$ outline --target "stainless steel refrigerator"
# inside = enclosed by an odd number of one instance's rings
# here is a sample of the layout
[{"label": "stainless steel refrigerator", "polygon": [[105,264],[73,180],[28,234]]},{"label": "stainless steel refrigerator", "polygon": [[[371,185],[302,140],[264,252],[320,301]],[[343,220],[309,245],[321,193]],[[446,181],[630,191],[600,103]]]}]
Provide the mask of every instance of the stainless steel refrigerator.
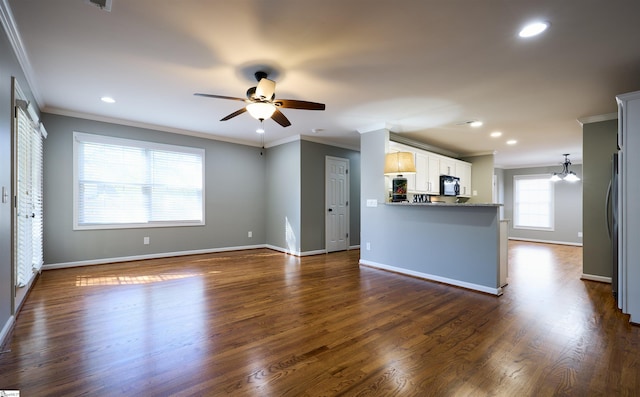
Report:
[{"label": "stainless steel refrigerator", "polygon": [[612,157],[611,166],[611,179],[609,183],[607,191],[606,204],[607,227],[608,233],[611,243],[611,248],[612,256],[611,260],[612,272],[612,293],[617,302],[619,288],[619,251],[618,247],[619,233],[619,218],[620,220],[619,207],[618,185],[619,177],[619,157],[618,153],[614,153]]}]

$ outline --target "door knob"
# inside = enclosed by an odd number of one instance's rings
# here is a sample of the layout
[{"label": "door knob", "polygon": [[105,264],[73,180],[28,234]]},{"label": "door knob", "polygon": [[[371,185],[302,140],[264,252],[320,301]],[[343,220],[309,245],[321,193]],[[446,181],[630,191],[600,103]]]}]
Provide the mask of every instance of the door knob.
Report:
[{"label": "door knob", "polygon": [[329,207],[328,212],[332,212],[333,210],[334,209],[330,208]]}]

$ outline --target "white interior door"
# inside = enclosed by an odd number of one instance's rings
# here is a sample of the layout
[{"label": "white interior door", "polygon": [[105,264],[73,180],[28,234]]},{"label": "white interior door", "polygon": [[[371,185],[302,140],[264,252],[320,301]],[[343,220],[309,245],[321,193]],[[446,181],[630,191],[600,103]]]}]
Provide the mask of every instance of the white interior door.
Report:
[{"label": "white interior door", "polygon": [[327,156],[325,160],[325,176],[326,180],[325,189],[326,219],[325,223],[326,251],[330,252],[343,250],[347,250],[349,245],[349,173],[349,160],[341,158]]}]

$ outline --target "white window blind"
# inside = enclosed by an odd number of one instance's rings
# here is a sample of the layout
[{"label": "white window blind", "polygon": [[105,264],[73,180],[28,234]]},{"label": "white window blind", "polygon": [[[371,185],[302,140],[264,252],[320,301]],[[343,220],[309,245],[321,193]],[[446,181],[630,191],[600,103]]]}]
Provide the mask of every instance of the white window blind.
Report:
[{"label": "white window blind", "polygon": [[554,229],[554,195],[553,184],[550,180],[548,175],[522,175],[518,176],[514,176],[514,228],[546,230],[549,231]]},{"label": "white window blind", "polygon": [[[16,112],[15,116],[17,144],[16,201],[16,225],[15,229],[16,258],[15,262],[16,286],[21,287],[26,286],[35,273],[39,271],[43,264],[43,133],[36,122],[32,121],[22,107],[16,105]],[[21,102],[24,106],[28,106],[25,102]]]},{"label": "white window blind", "polygon": [[91,229],[204,225],[204,149],[161,144],[75,132],[74,137],[74,228],[79,229]]}]

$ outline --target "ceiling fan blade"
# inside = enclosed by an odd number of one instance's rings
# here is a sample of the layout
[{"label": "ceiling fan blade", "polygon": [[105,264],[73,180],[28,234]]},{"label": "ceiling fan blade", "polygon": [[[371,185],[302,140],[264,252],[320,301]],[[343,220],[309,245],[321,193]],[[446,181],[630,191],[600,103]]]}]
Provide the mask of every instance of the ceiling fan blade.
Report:
[{"label": "ceiling fan blade", "polygon": [[305,101],[285,99],[279,99],[273,102],[278,107],[295,109],[312,110],[325,110],[325,104]]},{"label": "ceiling fan blade", "polygon": [[240,98],[234,97],[225,96],[210,94],[198,93],[194,93],[195,96],[199,96],[211,98],[222,99],[232,100],[243,101],[244,103],[245,99],[244,98]]},{"label": "ceiling fan blade", "polygon": [[290,121],[287,118],[284,114],[277,109],[276,109],[271,118],[283,127],[287,127],[291,125]]},{"label": "ceiling fan blade", "polygon": [[246,112],[246,107],[244,107],[226,116],[219,121],[226,121],[243,113]]},{"label": "ceiling fan blade", "polygon": [[270,100],[274,97],[275,91],[275,85],[276,85],[275,81],[265,78],[261,78],[256,88],[255,95],[259,98]]}]

